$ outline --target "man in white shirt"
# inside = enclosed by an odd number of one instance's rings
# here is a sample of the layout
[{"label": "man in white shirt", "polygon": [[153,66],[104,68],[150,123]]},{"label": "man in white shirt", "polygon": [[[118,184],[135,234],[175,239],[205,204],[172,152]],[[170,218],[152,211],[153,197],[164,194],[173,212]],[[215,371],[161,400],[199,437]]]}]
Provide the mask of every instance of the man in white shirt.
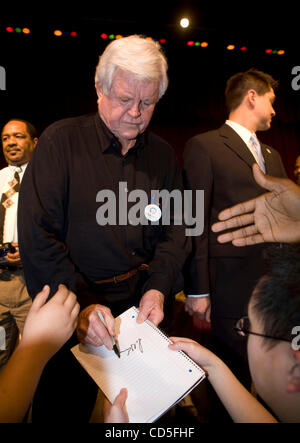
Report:
[{"label": "man in white shirt", "polygon": [[277,151],[259,142],[255,132],[268,130],[275,113],[273,105],[277,83],[270,75],[252,69],[235,75],[228,80],[225,93],[229,117],[225,124],[219,129],[198,135],[189,140],[184,151],[184,177],[186,189],[203,189],[205,205],[204,212],[204,231],[202,235],[193,238],[193,255],[188,265],[186,284],[187,301],[185,306],[187,311],[211,322],[215,345],[215,350],[232,369],[240,380],[249,387],[251,383],[246,363],[246,345],[235,333],[233,329],[238,318],[246,314],[248,301],[255,284],[264,271],[262,257],[263,245],[256,245],[238,249],[231,244],[220,244],[217,240],[217,235],[211,231],[211,225],[218,220],[218,214],[221,210],[264,193],[254,180],[252,174],[252,166],[256,161],[262,170],[273,176],[282,177],[287,176]]},{"label": "man in white shirt", "polygon": [[27,313],[31,305],[31,300],[26,289],[18,247],[17,220],[17,212],[19,189],[24,173],[38,140],[35,127],[25,120],[14,119],[7,122],[3,128],[1,135],[4,156],[8,166],[0,170],[0,340],[0,370],[7,361],[11,354],[18,338],[18,333],[22,332]]}]

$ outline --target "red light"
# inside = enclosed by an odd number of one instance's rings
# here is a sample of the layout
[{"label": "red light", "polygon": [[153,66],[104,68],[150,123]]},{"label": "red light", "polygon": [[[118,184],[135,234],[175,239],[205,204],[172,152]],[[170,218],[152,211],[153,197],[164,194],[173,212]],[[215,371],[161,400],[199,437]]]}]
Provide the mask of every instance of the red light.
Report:
[{"label": "red light", "polygon": [[166,39],[162,38],[164,39],[160,39],[159,42],[163,44],[164,43],[166,43]]},{"label": "red light", "polygon": [[188,41],[187,44],[189,46],[193,46],[194,45],[194,41]]},{"label": "red light", "polygon": [[103,39],[107,39],[108,37],[108,35],[104,33],[102,33],[100,37]]},{"label": "red light", "polygon": [[244,46],[239,49],[242,51],[246,51],[247,49],[248,48]]},{"label": "red light", "polygon": [[70,31],[70,36],[75,37],[77,36],[77,32],[73,31],[71,33]]},{"label": "red light", "polygon": [[7,27],[6,30],[8,32],[12,32],[15,30],[11,27]]},{"label": "red light", "polygon": [[269,54],[272,53],[272,49],[267,49],[266,48],[265,53]]}]

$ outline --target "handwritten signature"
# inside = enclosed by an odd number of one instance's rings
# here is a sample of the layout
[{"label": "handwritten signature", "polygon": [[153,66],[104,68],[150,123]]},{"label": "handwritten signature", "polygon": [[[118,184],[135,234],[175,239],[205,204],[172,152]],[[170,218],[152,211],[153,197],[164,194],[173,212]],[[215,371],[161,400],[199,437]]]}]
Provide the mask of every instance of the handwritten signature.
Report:
[{"label": "handwritten signature", "polygon": [[138,350],[142,353],[143,353],[142,342],[141,344],[142,340],[141,338],[138,338],[135,343],[131,344],[127,349],[120,351],[120,353],[127,352],[127,356],[129,356],[133,351]]}]

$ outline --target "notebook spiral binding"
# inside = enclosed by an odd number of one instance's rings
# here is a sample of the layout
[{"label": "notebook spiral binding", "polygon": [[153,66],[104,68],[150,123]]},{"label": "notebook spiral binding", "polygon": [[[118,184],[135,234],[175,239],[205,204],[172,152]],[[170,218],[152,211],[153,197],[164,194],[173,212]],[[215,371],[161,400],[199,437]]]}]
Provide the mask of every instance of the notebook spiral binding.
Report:
[{"label": "notebook spiral binding", "polygon": [[[153,329],[158,333],[167,341],[171,344],[173,343],[169,338],[167,334],[159,327],[154,325],[150,320],[145,320],[145,324],[146,323]],[[185,358],[195,367],[202,372],[204,372],[201,367],[191,359],[184,351],[180,350],[176,352],[178,352]],[[135,306],[133,307],[137,314],[139,313],[139,309]]]}]

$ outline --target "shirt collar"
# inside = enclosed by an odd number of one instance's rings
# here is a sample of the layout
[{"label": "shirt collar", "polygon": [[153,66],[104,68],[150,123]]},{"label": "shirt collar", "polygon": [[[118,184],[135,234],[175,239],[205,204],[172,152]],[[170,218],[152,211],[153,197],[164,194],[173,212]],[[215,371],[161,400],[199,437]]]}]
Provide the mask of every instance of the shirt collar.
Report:
[{"label": "shirt collar", "polygon": [[[111,149],[117,149],[119,145],[119,141],[118,140],[105,124],[97,112],[95,118],[96,128],[100,141],[100,148],[103,153]],[[139,134],[136,140],[135,145],[127,152],[131,154],[135,153],[139,154],[142,147],[144,147],[145,141],[144,134]]]},{"label": "shirt collar", "polygon": [[11,171],[14,172],[15,172],[17,168],[21,168],[21,173],[25,173],[24,172],[28,164],[28,162],[21,165],[22,166],[13,165],[9,164],[8,166]]},{"label": "shirt collar", "polygon": [[251,137],[253,135],[255,135],[255,133],[253,133],[243,126],[235,122],[227,119],[225,123],[229,126],[241,137],[244,142],[248,145]]}]

